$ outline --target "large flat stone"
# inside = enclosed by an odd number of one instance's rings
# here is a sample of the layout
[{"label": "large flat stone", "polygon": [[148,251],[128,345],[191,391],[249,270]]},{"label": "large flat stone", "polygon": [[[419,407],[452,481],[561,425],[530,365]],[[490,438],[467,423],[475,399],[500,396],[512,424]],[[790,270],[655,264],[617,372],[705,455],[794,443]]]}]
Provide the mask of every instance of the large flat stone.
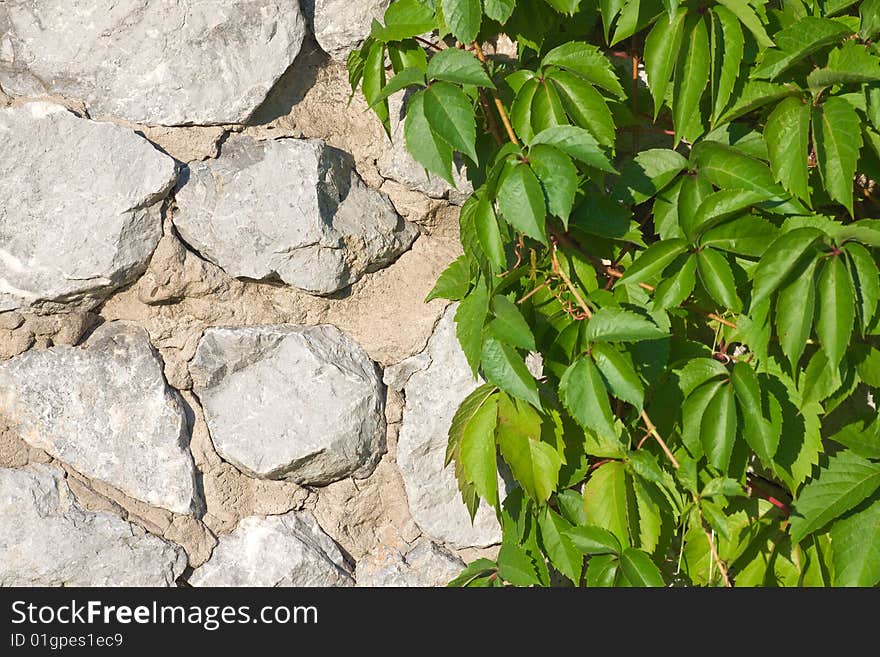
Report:
[{"label": "large flat stone", "polygon": [[427,539],[422,538],[406,552],[390,551],[378,552],[358,562],[356,573],[357,587],[444,587],[466,567],[465,563],[451,552]]},{"label": "large flat stone", "polygon": [[121,322],[113,322],[98,328],[83,347],[62,346],[40,351],[30,351],[0,364],[0,412],[26,442],[69,464],[83,474],[111,485],[133,498],[178,513],[192,513],[197,507],[194,467],[188,445],[189,432],[181,400],[164,382],[161,360],[150,345],[147,333],[143,328]]},{"label": "large flat stone", "polygon": [[110,3],[87,0],[8,0],[0,4],[0,86],[13,95],[38,96],[56,94],[85,101],[93,116],[110,115],[138,123],[169,125],[244,123],[298,54],[307,28],[298,2],[290,0],[120,0]]},{"label": "large flat stone", "polygon": [[381,20],[392,0],[314,0],[314,33],[317,41],[321,48],[337,61],[345,62],[350,52],[359,47],[370,33],[372,21],[376,19]]},{"label": "large flat stone", "polygon": [[363,477],[371,473],[385,449],[384,390],[375,366],[358,344],[333,325],[309,326],[274,326],[208,329],[199,344],[190,368],[195,392],[201,401],[213,444],[223,458],[250,475],[263,478],[285,479],[304,484],[324,485],[348,476]]},{"label": "large flat stone", "polygon": [[0,110],[0,311],[49,303],[100,298],[140,276],[161,236],[161,202],[176,182],[176,163],[131,130],[118,126],[79,118],[59,105],[37,102]]},{"label": "large flat stone", "polygon": [[173,586],[188,562],[183,549],[154,536],[114,515],[104,512],[92,513],[81,508],[72,494],[59,467],[31,466],[24,470],[0,468],[0,587],[23,586],[128,586],[144,587]]},{"label": "large flat stone", "polygon": [[282,281],[312,294],[330,294],[351,284],[367,273],[387,265],[411,244],[417,233],[416,227],[400,218],[385,195],[367,187],[354,169],[351,156],[318,140],[285,139],[260,142],[246,136],[228,140],[219,159],[191,164],[187,181],[176,195],[179,212],[173,220],[182,238],[202,255],[234,277]]}]

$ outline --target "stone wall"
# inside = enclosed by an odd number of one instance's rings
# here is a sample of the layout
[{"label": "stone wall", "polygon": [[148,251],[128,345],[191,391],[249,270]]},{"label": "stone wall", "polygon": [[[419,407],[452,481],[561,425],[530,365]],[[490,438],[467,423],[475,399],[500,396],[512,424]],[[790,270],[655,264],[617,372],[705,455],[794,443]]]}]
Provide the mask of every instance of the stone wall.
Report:
[{"label": "stone wall", "polygon": [[404,150],[397,120],[391,142],[358,95],[351,100],[344,60],[389,3],[381,0],[149,0],[95,1],[9,0],[0,3],[0,585],[266,585],[441,585],[454,576],[466,560],[491,552],[501,537],[494,515],[481,508],[473,525],[459,500],[453,476],[443,465],[447,431],[457,404],[475,385],[456,342],[452,313],[440,300],[422,303],[438,275],[458,253],[457,211],[462,192],[426,175]]}]

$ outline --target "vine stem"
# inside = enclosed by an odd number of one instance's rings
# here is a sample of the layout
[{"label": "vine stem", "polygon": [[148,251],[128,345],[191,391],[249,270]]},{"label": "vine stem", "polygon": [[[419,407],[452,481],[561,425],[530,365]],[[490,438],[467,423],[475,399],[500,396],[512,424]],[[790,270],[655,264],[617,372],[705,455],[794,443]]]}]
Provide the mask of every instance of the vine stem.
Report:
[{"label": "vine stem", "polygon": [[705,527],[703,520],[702,512],[700,510],[700,519],[703,530],[709,543],[711,555],[721,574],[725,587],[732,588],[727,569],[718,552],[712,535],[709,530]]},{"label": "vine stem", "polygon": [[435,50],[440,51],[444,50],[445,48],[440,46],[439,44],[429,40],[423,38],[419,36],[412,37],[417,41]]},{"label": "vine stem", "polygon": [[560,266],[557,256],[557,248],[554,242],[551,248],[551,260],[553,272],[561,278],[574,297],[578,305],[582,310],[588,320],[592,315],[592,312],[585,302],[576,288],[568,276]]},{"label": "vine stem", "polygon": [[[491,93],[496,108],[503,124],[509,140],[515,145],[519,146],[519,142],[512,127],[509,117],[497,93],[493,90]],[[488,71],[486,58],[481,46],[476,40],[473,45],[475,53],[478,59]]]},{"label": "vine stem", "polygon": [[657,430],[656,427],[644,409],[641,412],[641,416],[645,423],[649,432],[658,443],[665,454],[672,464],[676,469],[680,468],[680,465],[663,439]]}]

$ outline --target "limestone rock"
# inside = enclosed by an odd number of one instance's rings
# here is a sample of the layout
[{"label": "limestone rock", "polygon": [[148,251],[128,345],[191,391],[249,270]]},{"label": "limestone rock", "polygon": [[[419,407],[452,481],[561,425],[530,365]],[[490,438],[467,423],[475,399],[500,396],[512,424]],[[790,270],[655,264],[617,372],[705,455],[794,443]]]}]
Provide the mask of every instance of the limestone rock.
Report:
[{"label": "limestone rock", "polygon": [[42,465],[19,469],[0,469],[0,587],[23,586],[173,586],[188,562],[183,550],[113,515],[103,512],[94,513],[83,510],[72,494],[60,469]]},{"label": "limestone rock", "polygon": [[60,105],[38,102],[0,110],[0,196],[3,200],[3,210],[0,214],[0,311],[27,307],[48,301],[63,302],[106,296],[111,291],[132,281],[144,271],[148,260],[161,235],[161,202],[176,181],[175,160],[159,152],[147,141],[126,128],[78,118]]},{"label": "limestone rock", "polygon": [[427,539],[421,538],[415,546],[405,553],[397,552],[373,555],[357,563],[356,578],[358,587],[437,587],[444,586],[458,575],[467,566],[462,560],[444,548]]},{"label": "limestone rock", "polygon": [[316,40],[323,50],[336,60],[344,63],[352,50],[358,48],[371,31],[372,19],[381,19],[392,0],[314,0],[314,32]]},{"label": "limestone rock", "polygon": [[43,351],[30,351],[0,364],[0,411],[26,442],[47,452],[87,476],[110,484],[133,498],[178,513],[192,513],[197,506],[193,461],[188,448],[189,433],[182,403],[177,393],[168,388],[162,375],[162,364],[150,345],[146,331],[134,325],[113,321],[94,331],[84,348],[62,346]]},{"label": "limestone rock", "polygon": [[[410,509],[414,519],[424,532],[437,540],[459,547],[483,547],[500,541],[500,528],[493,511],[485,503],[481,503],[473,523],[460,497],[452,465],[444,467],[448,431],[459,403],[479,385],[474,379],[456,338],[453,305],[446,310],[429,341],[426,351],[430,358],[430,365],[410,374],[404,388],[406,402],[397,447],[397,459],[404,481]],[[405,372],[406,366],[397,368]],[[425,364],[422,356],[420,367]]]},{"label": "limestone rock", "polygon": [[138,123],[166,125],[244,123],[277,80],[293,62],[300,49],[307,28],[298,3],[287,0],[122,0],[110,4],[93,0],[9,0],[0,5],[0,85],[10,94],[24,96],[58,95],[84,100],[94,116],[110,115]]},{"label": "limestone rock", "polygon": [[385,449],[384,390],[374,364],[358,344],[333,325],[310,326],[273,326],[207,329],[190,366],[195,391],[201,402],[214,446],[221,457],[252,476],[276,479],[284,478],[302,484],[324,485],[348,476],[365,477],[372,471]]},{"label": "limestone rock", "polygon": [[283,515],[266,517],[252,516],[242,520],[234,532],[221,538],[210,559],[203,565],[195,570],[189,580],[190,585],[199,587],[222,586],[284,586],[353,586],[353,581],[343,555],[337,546],[321,529],[311,513],[306,510]]},{"label": "limestone rock", "polygon": [[317,140],[285,139],[261,142],[248,137],[231,138],[223,147],[221,158],[190,165],[189,179],[175,195],[180,212],[173,221],[182,238],[203,256],[235,277],[263,280],[280,280],[312,294],[330,294],[357,281],[365,273],[386,266],[414,241],[418,229],[400,218],[385,195],[368,188],[356,173],[352,157]]}]

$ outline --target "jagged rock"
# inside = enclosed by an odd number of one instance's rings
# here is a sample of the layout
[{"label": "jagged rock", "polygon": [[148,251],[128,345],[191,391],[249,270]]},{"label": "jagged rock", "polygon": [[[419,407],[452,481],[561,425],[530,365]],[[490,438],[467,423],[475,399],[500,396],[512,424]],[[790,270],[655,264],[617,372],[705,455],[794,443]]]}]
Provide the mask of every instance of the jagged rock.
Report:
[{"label": "jagged rock", "polygon": [[415,546],[405,553],[395,551],[371,555],[357,564],[356,577],[358,587],[433,587],[444,586],[458,575],[465,567],[465,562],[444,548],[429,540],[421,538]]},{"label": "jagged rock", "polygon": [[324,485],[348,476],[363,477],[371,473],[385,449],[384,390],[373,362],[357,343],[333,325],[309,326],[274,326],[207,329],[190,366],[195,392],[200,399],[215,449],[223,458],[254,477],[290,480],[302,484]]},{"label": "jagged rock", "polygon": [[177,180],[174,160],[158,151],[128,128],[78,118],[58,104],[36,102],[0,110],[0,197],[4,206],[0,216],[0,311],[26,307],[46,302],[63,302],[107,296],[112,290],[133,281],[144,269],[161,235],[161,202]]},{"label": "jagged rock", "polygon": [[345,62],[350,52],[359,47],[365,38],[370,35],[372,19],[381,19],[392,0],[314,0],[314,34],[318,43],[325,52],[338,61]]},{"label": "jagged rock", "polygon": [[162,374],[162,365],[143,328],[121,322],[112,322],[97,328],[83,348],[62,346],[43,351],[30,351],[0,364],[0,412],[26,442],[47,452],[87,476],[112,485],[131,497],[177,513],[191,513],[198,507],[193,462],[188,447],[189,433],[182,403],[177,393],[168,388]]},{"label": "jagged rock", "polygon": [[220,159],[190,165],[188,182],[175,195],[180,212],[173,221],[182,238],[206,258],[237,278],[280,280],[312,294],[330,294],[357,281],[365,273],[386,266],[412,243],[417,233],[416,227],[400,218],[385,195],[368,188],[355,171],[351,156],[318,140],[294,140],[257,141],[248,137],[238,137],[225,143]]},{"label": "jagged rock", "polygon": [[287,0],[166,0],[162,2],[123,0],[108,4],[91,0],[8,0],[0,5],[0,86],[13,95],[34,96],[53,94],[84,100],[94,116],[110,115],[138,123],[167,125],[243,123],[263,100],[271,87],[293,62],[300,49],[307,28],[298,2]]},{"label": "jagged rock", "polygon": [[55,467],[37,465],[22,469],[0,469],[0,587],[27,586],[173,586],[188,563],[183,549],[154,536],[114,515],[104,512],[93,513],[82,509],[72,494],[61,470]]},{"label": "jagged rock", "polygon": [[[481,503],[473,523],[461,499],[451,464],[443,468],[449,427],[460,402],[477,387],[455,334],[454,311],[457,306],[453,305],[446,310],[429,341],[426,351],[430,359],[427,363],[422,356],[420,364],[424,369],[409,372],[404,388],[406,402],[397,447],[397,459],[404,481],[410,510],[415,521],[425,533],[437,540],[459,547],[484,547],[501,541],[500,528],[494,513],[485,503]],[[406,372],[409,368],[401,364],[397,372]]]},{"label": "jagged rock", "polygon": [[253,516],[243,519],[232,533],[222,537],[209,560],[194,571],[189,580],[190,584],[197,587],[226,586],[286,586],[353,586],[350,570],[339,548],[322,530],[310,512],[298,511],[276,516]]}]

